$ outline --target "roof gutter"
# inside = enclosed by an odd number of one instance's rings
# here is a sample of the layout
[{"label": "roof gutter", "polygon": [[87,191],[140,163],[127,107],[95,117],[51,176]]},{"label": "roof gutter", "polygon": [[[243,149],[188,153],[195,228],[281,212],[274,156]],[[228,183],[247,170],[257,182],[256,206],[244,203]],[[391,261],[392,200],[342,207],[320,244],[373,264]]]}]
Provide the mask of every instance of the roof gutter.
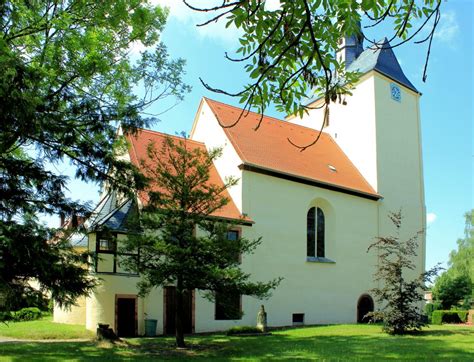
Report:
[{"label": "roof gutter", "polygon": [[361,191],[325,182],[291,174],[283,172],[248,163],[243,163],[238,166],[240,170],[244,170],[278,178],[283,179],[290,181],[308,185],[343,193],[368,199],[376,201],[384,198],[381,195],[377,194],[368,193]]}]

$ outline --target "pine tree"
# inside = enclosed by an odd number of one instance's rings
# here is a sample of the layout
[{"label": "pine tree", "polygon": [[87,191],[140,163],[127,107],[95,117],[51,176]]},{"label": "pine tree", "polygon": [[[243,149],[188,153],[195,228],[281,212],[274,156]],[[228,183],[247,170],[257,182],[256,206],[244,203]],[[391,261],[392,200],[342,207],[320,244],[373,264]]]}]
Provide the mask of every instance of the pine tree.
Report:
[{"label": "pine tree", "polygon": [[147,191],[149,201],[140,214],[139,219],[141,232],[129,238],[128,250],[140,249],[138,266],[135,260],[129,260],[129,267],[139,272],[143,279],[139,284],[141,294],[147,294],[153,287],[176,286],[176,342],[179,347],[185,347],[183,331],[183,297],[186,291],[197,290],[213,302],[217,292],[226,295],[249,295],[261,298],[269,297],[271,290],[279,284],[279,278],[266,283],[250,281],[250,275],[240,269],[239,257],[252,252],[261,243],[262,239],[252,240],[242,238],[235,240],[228,240],[226,236],[229,229],[235,223],[217,219],[213,214],[228,203],[229,199],[223,195],[225,190],[236,183],[236,179],[229,179],[221,185],[213,184],[210,180],[210,170],[214,161],[220,154],[219,150],[207,152],[201,148],[189,146],[190,141],[173,139],[168,136],[159,150],[153,143],[148,146],[148,161],[141,162],[145,172],[150,181],[150,187]]}]

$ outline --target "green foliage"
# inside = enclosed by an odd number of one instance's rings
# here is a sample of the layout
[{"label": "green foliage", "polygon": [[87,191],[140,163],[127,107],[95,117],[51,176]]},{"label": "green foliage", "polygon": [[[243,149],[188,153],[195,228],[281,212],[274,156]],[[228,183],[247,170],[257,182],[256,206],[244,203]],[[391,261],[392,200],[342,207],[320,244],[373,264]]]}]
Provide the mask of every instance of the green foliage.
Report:
[{"label": "green foliage", "polygon": [[14,312],[13,313],[13,320],[16,321],[30,321],[39,319],[43,316],[41,310],[35,307],[30,307],[28,308],[24,308],[18,311]]},{"label": "green foliage", "polygon": [[262,332],[259,328],[252,326],[237,326],[230,328],[226,333],[228,336],[246,334],[255,334],[262,333]]},{"label": "green foliage", "polygon": [[[455,275],[468,275],[473,282],[474,280],[474,213],[474,209],[465,214],[465,234],[463,238],[457,240],[457,249],[450,252],[449,259],[449,270]],[[473,298],[474,296],[474,288],[473,290]]]},{"label": "green foliage", "polygon": [[431,320],[431,318],[433,311],[437,310],[435,305],[433,303],[429,303],[425,305],[424,310],[425,315],[428,317],[428,320]]},{"label": "green foliage", "polygon": [[438,325],[444,323],[464,323],[467,321],[468,311],[458,310],[437,310],[433,312],[432,317],[432,324],[436,324]]},{"label": "green foliage", "polygon": [[[9,299],[10,303],[10,310],[19,310],[23,308],[30,307],[36,307],[43,311],[48,310],[48,305],[50,301],[41,290],[35,289],[28,285],[25,285],[23,289],[22,293],[18,293],[14,299]],[[22,260],[19,257],[18,260]]]},{"label": "green foliage", "polygon": [[463,308],[468,309],[474,299],[474,230],[473,226],[474,222],[474,209],[465,214],[465,234],[463,238],[457,240],[457,250],[451,251],[448,262],[449,268],[436,279],[433,291],[433,297],[441,302],[445,310],[462,303]]},{"label": "green foliage", "polygon": [[470,297],[472,293],[472,283],[469,276],[467,275],[452,276],[450,272],[445,272],[437,279],[433,289],[433,295],[434,299],[439,300],[443,309],[448,309],[459,304],[461,302]]},{"label": "green foliage", "polygon": [[[322,98],[327,103],[341,101],[341,96],[350,93],[352,85],[361,76],[353,72],[346,72],[344,63],[336,57],[336,51],[340,49],[339,38],[346,36],[363,37],[358,26],[362,20],[370,27],[380,26],[385,33],[389,29],[388,37],[394,47],[412,39],[424,27],[436,27],[434,20],[439,17],[440,0],[430,0],[414,1],[402,0],[388,1],[382,0],[360,1],[334,0],[280,0],[278,8],[270,9],[267,2],[258,0],[240,0],[215,4],[207,8],[196,1],[185,1],[193,10],[213,14],[205,24],[220,20],[225,21],[227,27],[233,25],[241,31],[240,45],[236,50],[237,56],[225,55],[229,61],[244,63],[250,82],[238,93],[223,92],[240,99],[249,110],[252,106],[262,113],[273,103],[277,109],[288,114],[302,114],[309,109],[308,99]],[[432,39],[433,34],[429,28],[429,36],[418,40],[422,42]],[[222,91],[203,83],[207,88],[218,92]],[[365,38],[372,46],[373,40]]]},{"label": "green foliage", "polygon": [[383,307],[381,311],[372,312],[367,315],[382,320],[384,325],[383,330],[390,334],[404,334],[412,330],[420,330],[426,323],[419,305],[423,300],[423,291],[428,289],[424,285],[438,272],[439,266],[421,274],[413,280],[407,280],[406,273],[416,269],[414,259],[417,255],[418,249],[418,239],[422,232],[419,232],[406,241],[400,240],[400,233],[402,225],[402,216],[400,211],[390,213],[389,217],[397,232],[394,236],[380,237],[369,247],[368,251],[374,248],[378,251],[379,261],[374,278],[375,282],[382,286],[372,290],[378,301]]},{"label": "green foliage", "polygon": [[26,215],[21,224],[14,220],[0,222],[0,253],[2,262],[0,265],[2,282],[0,286],[0,293],[5,299],[3,306],[4,310],[11,310],[15,308],[20,300],[31,300],[38,292],[29,286],[28,281],[37,278],[41,283],[41,292],[49,291],[53,299],[57,301],[59,305],[66,306],[71,305],[77,297],[89,292],[95,285],[95,281],[89,278],[87,269],[86,269],[88,254],[75,252],[66,239],[59,239],[55,242],[49,242],[53,237],[51,230],[39,224],[36,218]]},{"label": "green foliage", "polygon": [[[104,182],[125,192],[143,185],[143,178],[134,166],[116,157],[121,141],[117,141],[117,126],[130,131],[152,122],[153,118],[144,118],[141,113],[152,103],[168,95],[180,99],[189,89],[182,81],[184,61],[168,59],[166,47],[157,41],[165,23],[167,11],[140,0],[114,0],[92,1],[72,0],[30,1],[11,0],[0,2],[0,26],[2,33],[0,40],[0,150],[0,182],[2,189],[0,201],[0,294],[6,299],[0,309],[7,310],[20,298],[30,292],[26,280],[35,278],[44,289],[50,290],[54,299],[62,305],[70,305],[78,295],[87,294],[95,283],[86,277],[87,255],[75,255],[67,240],[72,231],[77,231],[77,215],[88,215],[88,206],[68,199],[65,194],[68,178],[51,171],[51,165],[66,161],[75,167],[76,177],[85,181]],[[35,217],[40,214],[58,214],[70,216],[72,230],[59,233],[40,224]],[[138,42],[152,49],[134,57],[134,61],[129,57],[130,49]],[[143,84],[146,90],[144,97],[139,97],[133,92],[135,84]]]},{"label": "green foliage", "polygon": [[210,180],[210,170],[214,161],[220,154],[219,150],[208,152],[191,144],[186,139],[180,140],[167,137],[160,149],[154,144],[150,144],[148,150],[148,161],[143,161],[142,166],[148,178],[152,181],[148,190],[149,202],[143,209],[139,217],[141,232],[129,237],[128,251],[140,249],[138,266],[135,260],[129,260],[129,268],[140,273],[142,278],[138,285],[142,294],[148,293],[153,287],[172,285],[176,285],[177,312],[176,317],[177,331],[176,335],[178,347],[184,345],[181,322],[183,313],[182,298],[184,291],[197,289],[209,299],[214,301],[215,293],[249,295],[261,298],[269,297],[271,290],[279,284],[280,278],[266,283],[251,281],[249,275],[241,270],[238,256],[250,253],[261,243],[261,239],[253,240],[241,238],[237,241],[227,239],[227,230],[234,225],[229,221],[220,221],[213,214],[227,204],[229,200],[224,195],[225,190],[236,183],[236,179],[229,179],[221,185],[213,184]]}]

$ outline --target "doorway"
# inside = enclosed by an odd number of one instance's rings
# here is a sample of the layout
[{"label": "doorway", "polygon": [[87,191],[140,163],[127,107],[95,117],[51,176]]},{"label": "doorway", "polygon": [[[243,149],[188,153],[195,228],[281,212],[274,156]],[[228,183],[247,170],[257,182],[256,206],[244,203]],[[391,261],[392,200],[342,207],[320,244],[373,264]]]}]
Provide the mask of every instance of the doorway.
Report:
[{"label": "doorway", "polygon": [[126,296],[116,295],[116,329],[118,337],[133,337],[137,335],[137,296]]},{"label": "doorway", "polygon": [[361,296],[360,297],[357,304],[357,322],[360,323],[368,323],[373,319],[370,317],[366,317],[366,314],[374,311],[374,304],[373,300],[371,296],[367,294],[365,294]]},{"label": "doorway", "polygon": [[[164,287],[164,330],[165,334],[170,335],[174,335],[176,326],[175,322],[176,306],[176,289],[174,286]],[[189,334],[194,332],[194,291],[186,291],[184,294],[184,305],[183,328],[185,334]]]}]

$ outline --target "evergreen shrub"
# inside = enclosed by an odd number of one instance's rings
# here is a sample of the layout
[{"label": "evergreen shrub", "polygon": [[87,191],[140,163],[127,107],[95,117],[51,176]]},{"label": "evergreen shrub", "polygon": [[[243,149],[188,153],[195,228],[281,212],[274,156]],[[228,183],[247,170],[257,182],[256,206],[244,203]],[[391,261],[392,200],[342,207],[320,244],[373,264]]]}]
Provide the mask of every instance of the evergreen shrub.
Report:
[{"label": "evergreen shrub", "polygon": [[432,324],[453,323],[464,323],[467,321],[468,311],[462,310],[437,310],[432,313]]}]

